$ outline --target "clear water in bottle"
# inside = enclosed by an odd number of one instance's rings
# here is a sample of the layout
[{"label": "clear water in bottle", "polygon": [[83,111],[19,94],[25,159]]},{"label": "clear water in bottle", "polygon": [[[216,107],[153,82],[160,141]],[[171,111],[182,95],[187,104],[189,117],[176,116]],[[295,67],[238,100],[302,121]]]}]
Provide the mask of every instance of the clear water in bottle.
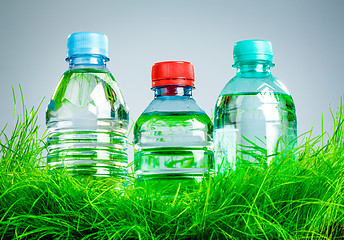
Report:
[{"label": "clear water in bottle", "polygon": [[[205,177],[209,176],[213,171],[213,159],[212,142],[213,126],[211,121],[204,111],[200,108],[192,97],[193,81],[193,76],[187,80],[179,82],[173,76],[177,75],[180,77],[193,75],[193,68],[191,64],[187,62],[163,62],[154,64],[152,71],[153,87],[155,94],[155,98],[141,115],[137,121],[134,128],[134,141],[137,151],[135,154],[135,169],[137,176],[136,185],[140,186],[146,185],[151,189],[167,194],[173,192],[181,186],[181,190],[192,188]],[[177,73],[185,68],[190,70],[179,74]],[[159,75],[163,75],[163,79],[159,82],[157,79]],[[170,72],[166,73],[166,68],[170,68]],[[170,192],[164,192],[165,189]]]},{"label": "clear water in bottle", "polygon": [[[239,165],[256,165],[263,164],[256,159],[261,154],[270,156],[277,152],[285,151],[287,149],[291,149],[295,146],[294,142],[297,137],[295,107],[292,99],[289,95],[267,92],[264,93],[224,95],[219,97],[216,112],[218,112],[215,121],[215,125],[219,127],[215,131],[216,146],[219,147],[217,154],[219,159],[227,157],[227,161],[219,162],[218,168],[222,169],[224,164],[229,163],[229,167],[234,168]],[[267,165],[270,163],[271,157],[267,157],[266,162],[262,163]]]},{"label": "clear water in bottle", "polygon": [[87,177],[114,177],[122,179],[127,177],[127,155],[126,151],[127,145],[128,113],[128,109],[124,101],[120,90],[112,75],[106,67],[107,57],[107,39],[105,35],[96,33],[74,33],[68,37],[68,60],[70,67],[63,75],[56,89],[48,106],[46,116],[48,135],[48,152],[47,161],[52,168],[64,169],[74,176]]},{"label": "clear water in bottle", "polygon": [[218,98],[215,109],[214,128],[214,136],[216,171],[218,173],[225,173],[230,169],[234,170],[238,167],[259,166],[269,165],[275,153],[291,149],[296,146],[297,130],[297,124],[294,101],[283,84],[271,74],[270,68],[274,66],[272,62],[272,48],[269,42],[261,40],[245,40],[237,43],[234,48],[234,56],[235,62],[234,67],[238,68],[236,76],[228,82]]}]

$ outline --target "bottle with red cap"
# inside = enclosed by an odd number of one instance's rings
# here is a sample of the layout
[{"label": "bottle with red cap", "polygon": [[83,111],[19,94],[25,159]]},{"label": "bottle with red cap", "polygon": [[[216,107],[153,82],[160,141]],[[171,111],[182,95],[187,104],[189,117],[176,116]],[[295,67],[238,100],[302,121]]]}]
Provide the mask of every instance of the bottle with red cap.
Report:
[{"label": "bottle with red cap", "polygon": [[152,68],[152,89],[155,95],[153,100],[137,120],[134,129],[135,158],[136,184],[140,186],[145,184],[150,189],[161,191],[173,191],[180,186],[184,189],[191,188],[204,177],[208,176],[213,170],[213,159],[212,144],[213,126],[211,120],[207,115],[198,105],[191,95],[194,88],[194,70],[193,66],[190,62],[178,61],[156,62]]}]

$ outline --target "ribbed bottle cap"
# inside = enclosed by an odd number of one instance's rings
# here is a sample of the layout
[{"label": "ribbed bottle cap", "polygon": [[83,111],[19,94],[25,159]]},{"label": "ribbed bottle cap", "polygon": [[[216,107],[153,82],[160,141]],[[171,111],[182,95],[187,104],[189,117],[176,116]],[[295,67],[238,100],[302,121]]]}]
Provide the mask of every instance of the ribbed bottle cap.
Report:
[{"label": "ribbed bottle cap", "polygon": [[239,41],[234,45],[233,52],[234,63],[240,62],[243,61],[266,60],[272,62],[273,56],[272,46],[270,42],[265,40],[242,40],[244,41]]},{"label": "ribbed bottle cap", "polygon": [[186,86],[194,86],[194,69],[193,65],[189,62],[181,61],[166,61],[164,62],[159,62],[154,64],[152,68],[152,87],[163,86],[173,85]]},{"label": "ribbed bottle cap", "polygon": [[89,32],[76,32],[78,33],[73,33],[68,37],[67,44],[67,58],[78,54],[95,54],[102,55],[108,58],[108,39],[106,35],[101,33]]}]

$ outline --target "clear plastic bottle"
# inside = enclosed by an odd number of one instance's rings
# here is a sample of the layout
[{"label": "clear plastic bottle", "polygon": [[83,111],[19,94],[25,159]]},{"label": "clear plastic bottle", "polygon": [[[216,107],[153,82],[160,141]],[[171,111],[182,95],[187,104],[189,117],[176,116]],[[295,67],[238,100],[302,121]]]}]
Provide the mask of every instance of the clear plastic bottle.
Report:
[{"label": "clear plastic bottle", "polygon": [[46,112],[46,121],[48,133],[48,152],[47,161],[52,168],[64,168],[74,176],[89,177],[110,177],[127,178],[127,155],[126,150],[127,146],[128,110],[116,81],[105,65],[108,60],[108,39],[104,34],[88,32],[80,32],[69,35],[67,43],[67,56],[66,60],[69,64],[69,68],[63,75],[53,95]]},{"label": "clear plastic bottle", "polygon": [[[273,55],[271,43],[263,40],[244,40],[236,43],[233,50],[234,60],[234,66],[237,70],[236,76],[229,81],[220,94],[216,103],[214,123],[215,167],[217,173],[223,173],[230,169],[234,169],[239,166],[255,165],[259,164],[268,165],[272,155],[278,151],[280,151],[293,148],[296,144],[297,130],[297,123],[294,102],[285,86],[275,77],[270,73],[270,68],[274,66],[272,62]],[[259,159],[262,154],[268,157]],[[264,162],[259,162],[265,159]]]},{"label": "clear plastic bottle", "polygon": [[195,183],[200,181],[203,177],[207,177],[213,170],[213,161],[212,142],[213,126],[211,121],[204,111],[200,108],[192,97],[192,90],[194,87],[194,71],[193,66],[190,62],[174,61],[160,62],[153,65],[152,70],[152,89],[155,94],[154,99],[144,111],[138,119],[134,128],[134,140],[136,152],[135,155],[135,169],[137,176],[136,185],[147,184],[150,189],[161,191],[166,187],[166,189],[175,190],[172,186],[178,187],[180,183],[183,189],[194,186]]}]

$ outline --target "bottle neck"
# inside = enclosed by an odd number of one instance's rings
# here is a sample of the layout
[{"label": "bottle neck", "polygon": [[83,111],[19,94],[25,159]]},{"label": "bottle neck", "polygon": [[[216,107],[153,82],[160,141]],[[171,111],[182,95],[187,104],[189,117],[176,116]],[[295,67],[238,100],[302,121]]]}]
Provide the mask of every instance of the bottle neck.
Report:
[{"label": "bottle neck", "polygon": [[75,55],[66,58],[66,61],[69,62],[69,67],[70,69],[79,68],[106,68],[106,62],[110,59],[102,55],[95,55],[85,54],[81,54],[79,55]]},{"label": "bottle neck", "polygon": [[189,86],[158,86],[160,87],[155,87],[151,90],[153,90],[155,94],[155,99],[156,97],[165,96],[187,96],[192,97],[192,91],[193,87]]},{"label": "bottle neck", "polygon": [[268,61],[250,61],[248,62],[239,62],[234,64],[233,67],[235,67],[237,69],[236,74],[245,77],[256,77],[270,75],[271,73],[270,68],[275,66],[274,65],[272,62]]}]

